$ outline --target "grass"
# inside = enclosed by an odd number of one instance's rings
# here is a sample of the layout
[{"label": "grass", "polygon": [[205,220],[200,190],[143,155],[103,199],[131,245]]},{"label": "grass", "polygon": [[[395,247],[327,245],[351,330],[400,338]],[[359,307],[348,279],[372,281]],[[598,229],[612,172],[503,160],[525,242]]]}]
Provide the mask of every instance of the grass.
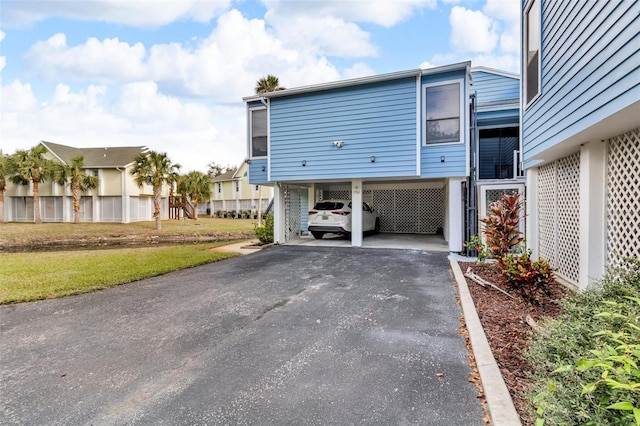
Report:
[{"label": "grass", "polygon": [[[141,235],[158,234],[155,228],[155,221],[147,221],[124,224],[120,223],[45,223],[38,225],[31,223],[0,223],[0,241],[23,240],[34,240],[79,237],[106,236]],[[203,217],[196,221],[190,220],[162,220],[162,230],[158,232],[163,235],[178,235],[201,234],[219,232],[232,232],[253,231],[253,227],[257,220],[247,219],[230,219]]]},{"label": "grass", "polygon": [[[137,280],[232,257],[238,255],[234,253],[213,252],[206,249],[229,243],[185,245],[147,248],[26,253],[10,253],[0,254],[0,304],[25,302],[53,298],[89,292],[131,282]],[[50,225],[44,225],[41,229],[48,229]]]}]

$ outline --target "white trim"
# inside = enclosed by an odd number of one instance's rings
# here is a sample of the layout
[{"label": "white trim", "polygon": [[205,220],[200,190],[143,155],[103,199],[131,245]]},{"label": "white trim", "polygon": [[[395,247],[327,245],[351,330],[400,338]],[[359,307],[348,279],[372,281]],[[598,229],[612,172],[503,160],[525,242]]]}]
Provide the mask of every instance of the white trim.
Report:
[{"label": "white trim", "polygon": [[520,75],[515,73],[513,73],[506,71],[495,69],[489,67],[481,66],[475,66],[471,67],[471,72],[485,72],[506,77],[513,78],[520,80]]},{"label": "white trim", "polygon": [[421,107],[422,103],[421,94],[421,77],[416,75],[416,176],[421,176],[421,147],[422,149],[421,136]]},{"label": "white trim", "polygon": [[[421,104],[422,108],[422,121],[421,126],[422,130],[421,135],[421,146],[426,147],[460,144],[464,144],[467,140],[466,131],[468,128],[468,123],[464,109],[467,104],[465,100],[466,88],[464,84],[465,80],[464,78],[459,78],[430,83],[422,84],[422,95],[423,95]],[[431,87],[450,85],[451,84],[458,84],[459,88],[459,127],[459,140],[456,141],[426,144],[426,115],[427,111],[426,104],[427,97],[426,94],[426,90]]]},{"label": "white trim", "polygon": [[267,104],[269,108],[267,108],[267,181],[271,181],[271,154],[270,156],[271,150],[271,137],[270,116],[270,102],[271,101],[267,100]]},{"label": "white trim", "polygon": [[363,84],[373,83],[425,75],[437,74],[464,69],[468,69],[471,63],[470,61],[466,61],[458,63],[437,67],[425,69],[415,69],[384,74],[363,77],[352,79],[331,82],[312,85],[278,91],[264,93],[259,95],[252,95],[247,97],[243,97],[243,101],[247,102],[259,100],[266,98],[271,98],[287,96],[291,95],[353,86]]},{"label": "white trim", "polygon": [[[269,153],[269,109],[265,106],[260,106],[262,107],[250,108],[248,110],[248,114],[249,114],[248,118],[249,148],[249,158],[250,160],[267,158]],[[253,112],[258,111],[267,110],[267,156],[253,156],[253,136],[252,132],[253,128],[252,123],[253,125]]]},{"label": "white trim", "polygon": [[[523,109],[526,110],[540,97],[541,93],[542,48],[543,40],[542,33],[543,15],[542,0],[528,0],[524,12],[523,16],[522,53],[522,72],[523,76],[522,83],[523,91],[522,95]],[[528,81],[527,77],[528,59],[528,34],[529,30],[528,25],[528,15],[536,1],[538,1],[540,26],[537,30],[540,38],[540,44],[538,50],[538,71],[537,94],[529,101],[527,101],[527,85]]]}]

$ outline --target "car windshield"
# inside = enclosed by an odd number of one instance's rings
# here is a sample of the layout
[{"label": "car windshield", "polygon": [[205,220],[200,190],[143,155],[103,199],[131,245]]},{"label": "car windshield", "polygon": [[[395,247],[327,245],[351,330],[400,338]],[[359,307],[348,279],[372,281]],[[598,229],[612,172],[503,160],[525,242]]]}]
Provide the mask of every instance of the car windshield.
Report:
[{"label": "car windshield", "polygon": [[319,210],[338,210],[343,208],[345,203],[341,202],[323,201],[322,202],[318,202],[314,207],[314,209]]}]

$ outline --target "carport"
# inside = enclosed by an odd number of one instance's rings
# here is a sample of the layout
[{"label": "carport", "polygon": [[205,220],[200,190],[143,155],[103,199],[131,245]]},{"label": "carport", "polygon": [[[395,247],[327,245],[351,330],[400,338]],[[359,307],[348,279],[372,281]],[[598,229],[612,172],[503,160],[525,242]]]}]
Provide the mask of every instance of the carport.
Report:
[{"label": "carport", "polygon": [[459,180],[451,179],[377,181],[327,182],[295,182],[279,185],[275,191],[281,195],[282,205],[276,208],[276,215],[283,214],[283,229],[274,231],[276,235],[282,234],[282,242],[289,244],[310,244],[310,238],[306,238],[307,230],[308,212],[318,200],[335,199],[349,199],[354,200],[359,197],[379,212],[381,223],[381,235],[364,238],[355,232],[356,214],[362,214],[354,210],[354,233],[350,243],[348,239],[331,238],[332,244],[372,247],[374,246],[406,248],[412,246],[445,247],[449,250],[459,250],[456,246],[460,244],[461,216],[461,197]]}]

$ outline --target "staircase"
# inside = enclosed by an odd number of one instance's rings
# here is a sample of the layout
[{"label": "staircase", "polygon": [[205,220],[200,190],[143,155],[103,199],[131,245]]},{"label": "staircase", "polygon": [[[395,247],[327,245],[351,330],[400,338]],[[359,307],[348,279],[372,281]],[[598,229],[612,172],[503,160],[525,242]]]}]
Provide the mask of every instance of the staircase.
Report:
[{"label": "staircase", "polygon": [[184,218],[195,219],[195,209],[193,205],[189,201],[186,195],[179,196],[169,196],[169,219],[181,219],[180,211],[182,210]]}]

